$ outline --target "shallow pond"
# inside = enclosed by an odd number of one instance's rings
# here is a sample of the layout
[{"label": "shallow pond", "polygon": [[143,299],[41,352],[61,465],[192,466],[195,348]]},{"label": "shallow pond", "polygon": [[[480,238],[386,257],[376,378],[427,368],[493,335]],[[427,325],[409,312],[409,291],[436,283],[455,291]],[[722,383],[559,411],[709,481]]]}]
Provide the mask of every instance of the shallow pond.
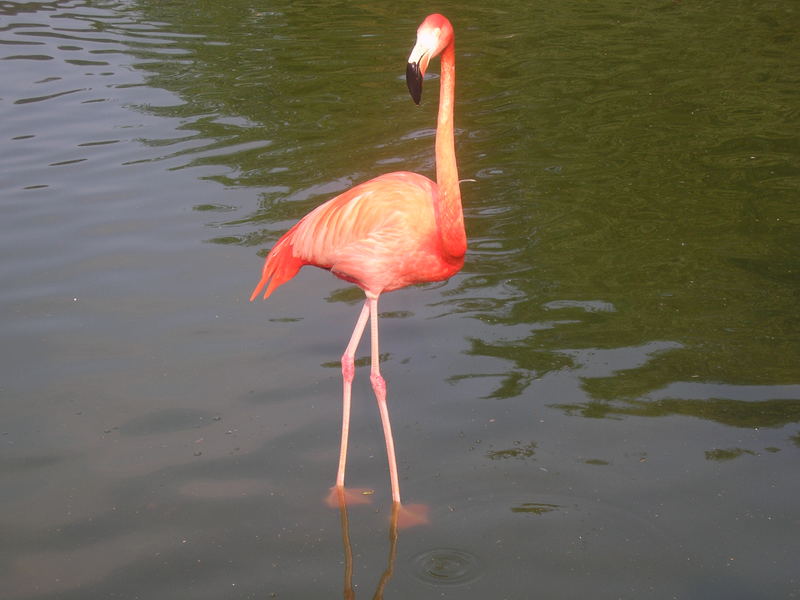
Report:
[{"label": "shallow pond", "polygon": [[340,360],[363,294],[321,270],[307,268],[265,302],[248,303],[265,251],[296,220],[324,199],[385,171],[412,170],[432,176],[437,62],[418,108],[405,91],[405,63],[427,3],[142,2],[0,2],[0,337],[0,581],[7,599],[432,598],[786,598],[799,596],[800,410],[800,9],[795,2],[470,2],[436,6],[453,20],[457,36],[456,138],[467,228],[470,245],[464,270],[446,283],[404,289],[382,297],[382,353],[405,499],[430,507],[429,525],[393,531],[383,440],[368,378],[366,343],[358,353],[348,483],[372,490],[371,503],[339,512],[322,503],[335,475],[341,403]]}]

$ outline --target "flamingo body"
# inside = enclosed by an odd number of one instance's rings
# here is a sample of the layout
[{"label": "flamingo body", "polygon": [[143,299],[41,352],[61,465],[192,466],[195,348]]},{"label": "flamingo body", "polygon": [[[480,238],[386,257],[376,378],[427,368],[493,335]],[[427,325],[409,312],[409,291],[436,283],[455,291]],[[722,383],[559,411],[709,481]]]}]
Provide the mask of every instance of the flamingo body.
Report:
[{"label": "flamingo body", "polygon": [[436,183],[419,174],[401,171],[382,175],[354,187],[314,209],[278,240],[265,261],[261,279],[253,293],[252,300],[266,287],[265,298],[277,287],[292,278],[303,265],[311,265],[329,270],[339,278],[353,283],[375,295],[419,283],[444,280],[456,273],[463,266],[463,255],[451,256],[443,251],[441,233],[437,224],[438,188]]},{"label": "flamingo body", "polygon": [[454,145],[453,111],[455,76],[454,34],[450,22],[440,14],[428,15],[418,29],[417,40],[407,63],[407,83],[414,102],[419,103],[424,75],[431,59],[441,54],[440,95],[436,134],[436,182],[419,174],[403,171],[385,174],[353,187],[312,210],[277,241],[265,260],[261,278],[250,297],[253,301],[263,290],[265,299],[279,286],[291,279],[306,264],[329,270],[335,276],[362,287],[367,298],[342,358],[343,392],[342,436],[336,484],[329,497],[329,503],[364,501],[363,496],[345,491],[344,484],[355,351],[369,320],[371,327],[371,382],[378,404],[386,443],[393,502],[400,511],[399,526],[424,522],[424,507],[401,507],[396,459],[386,400],[386,384],[380,373],[377,305],[380,294],[414,284],[445,280],[460,270],[464,261],[466,242]]}]

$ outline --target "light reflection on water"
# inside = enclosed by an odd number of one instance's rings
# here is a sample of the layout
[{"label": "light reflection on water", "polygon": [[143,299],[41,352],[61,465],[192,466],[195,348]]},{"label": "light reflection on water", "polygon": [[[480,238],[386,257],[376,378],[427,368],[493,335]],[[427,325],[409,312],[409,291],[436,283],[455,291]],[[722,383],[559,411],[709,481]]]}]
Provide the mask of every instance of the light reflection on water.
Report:
[{"label": "light reflection on water", "polygon": [[[658,597],[787,596],[798,593],[794,562],[800,406],[797,255],[797,187],[796,75],[788,67],[796,42],[793,4],[780,2],[733,12],[676,2],[648,8],[620,2],[587,9],[567,3],[520,13],[502,7],[462,7],[451,15],[459,33],[458,150],[463,186],[471,249],[464,271],[447,283],[387,294],[382,307],[383,363],[408,499],[432,506],[431,526],[401,533],[385,597],[408,598],[455,589],[462,598],[654,593]],[[342,562],[339,516],[320,503],[333,477],[338,436],[339,357],[356,316],[359,293],[320,272],[303,272],[264,305],[245,302],[261,265],[257,253],[318,202],[382,171],[402,168],[432,174],[433,93],[419,110],[405,96],[402,69],[422,8],[283,5],[152,3],[0,3],[2,156],[0,246],[1,383],[0,480],[2,585],[9,598],[173,597],[329,597],[341,594]],[[388,494],[382,443],[366,374],[358,370],[349,474],[354,484],[375,488],[373,505],[349,510],[356,580],[368,588],[387,572]]]}]

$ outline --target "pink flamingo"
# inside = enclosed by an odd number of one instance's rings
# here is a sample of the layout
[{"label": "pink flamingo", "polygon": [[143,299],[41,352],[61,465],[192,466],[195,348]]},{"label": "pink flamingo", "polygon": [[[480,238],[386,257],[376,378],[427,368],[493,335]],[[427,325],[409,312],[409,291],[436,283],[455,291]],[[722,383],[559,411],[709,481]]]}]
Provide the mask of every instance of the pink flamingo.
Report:
[{"label": "pink flamingo", "polygon": [[337,478],[328,500],[334,506],[340,501],[367,502],[362,494],[344,487],[350,414],[351,386],[354,375],[354,355],[369,318],[371,326],[371,383],[377,400],[386,443],[393,502],[401,512],[401,523],[407,526],[426,520],[425,507],[417,506],[402,507],[393,439],[386,400],[386,385],[379,368],[378,303],[379,294],[415,284],[445,280],[460,270],[464,261],[466,242],[455,153],[453,116],[455,73],[454,33],[450,21],[439,13],[427,16],[418,29],[416,43],[408,59],[406,79],[413,101],[419,105],[423,78],[431,59],[441,54],[440,94],[435,145],[437,182],[416,173],[401,171],[382,175],[354,187],[311,211],[278,240],[266,258],[261,278],[249,299],[254,300],[266,286],[264,298],[295,275],[303,265],[311,265],[326,269],[341,279],[358,285],[365,292],[366,300],[341,360],[343,380],[343,413],[341,443]]}]

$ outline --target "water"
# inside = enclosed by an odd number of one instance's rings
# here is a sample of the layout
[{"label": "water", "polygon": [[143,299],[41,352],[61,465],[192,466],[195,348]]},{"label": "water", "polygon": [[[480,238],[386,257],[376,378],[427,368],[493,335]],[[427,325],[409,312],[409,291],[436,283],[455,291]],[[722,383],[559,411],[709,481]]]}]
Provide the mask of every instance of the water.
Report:
[{"label": "water", "polygon": [[7,599],[332,597],[459,598],[599,597],[604,598],[786,598],[800,595],[796,565],[800,442],[800,209],[799,12],[794,3],[580,2],[443,6],[457,31],[457,147],[463,190],[470,247],[464,271],[446,283],[398,291],[382,299],[382,349],[405,498],[431,507],[431,525],[391,533],[383,443],[365,369],[357,370],[348,482],[374,490],[371,506],[351,506],[345,521],[321,503],[336,469],[340,392],[338,359],[357,315],[360,293],[322,271],[306,269],[265,303],[247,303],[265,249],[300,216],[333,194],[382,172],[404,168],[432,175],[436,80],[428,81],[421,109],[412,104],[404,87],[404,64],[426,4],[223,3],[0,2],[0,208],[0,398],[0,581]]}]

